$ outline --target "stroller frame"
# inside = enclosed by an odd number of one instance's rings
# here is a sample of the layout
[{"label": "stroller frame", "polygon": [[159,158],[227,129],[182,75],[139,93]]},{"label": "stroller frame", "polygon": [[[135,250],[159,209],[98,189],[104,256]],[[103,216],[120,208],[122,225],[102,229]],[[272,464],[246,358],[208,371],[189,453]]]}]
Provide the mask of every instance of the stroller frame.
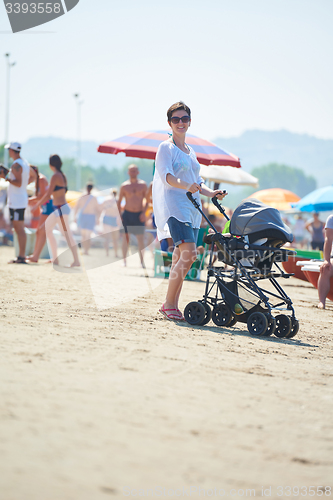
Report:
[{"label": "stroller frame", "polygon": [[[211,244],[206,284],[203,299],[188,304],[184,311],[185,318],[190,324],[205,325],[212,319],[217,326],[232,327],[237,321],[246,323],[250,334],[258,336],[269,336],[273,334],[280,338],[292,338],[298,333],[299,325],[291,300],[277,281],[276,277],[288,278],[294,274],[284,273],[277,263],[288,260],[290,255],[295,255],[296,252],[277,247],[281,242],[272,240],[272,245],[249,244],[247,237],[228,237],[219,232],[203,212],[200,206],[191,193],[187,192],[188,198],[205,219],[214,233],[208,234],[205,238],[205,243]],[[215,246],[223,261],[230,269],[214,267],[212,263]],[[273,291],[259,287],[257,282],[268,278],[274,289]],[[226,219],[230,220],[215,196],[211,201]],[[250,300],[239,297],[237,290],[241,290],[247,294]],[[273,317],[273,311],[286,311],[290,314],[279,314]],[[249,267],[240,261],[252,258],[253,264],[248,261]],[[277,268],[278,272],[272,270],[273,265]]]}]

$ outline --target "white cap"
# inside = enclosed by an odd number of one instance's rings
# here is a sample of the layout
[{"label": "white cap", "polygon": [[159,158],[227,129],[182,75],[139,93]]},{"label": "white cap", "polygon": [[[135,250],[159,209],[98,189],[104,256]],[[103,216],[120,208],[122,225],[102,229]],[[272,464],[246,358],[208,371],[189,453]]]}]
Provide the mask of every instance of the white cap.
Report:
[{"label": "white cap", "polygon": [[17,142],[12,142],[4,146],[5,149],[12,149],[14,151],[19,153],[21,150],[21,144]]}]

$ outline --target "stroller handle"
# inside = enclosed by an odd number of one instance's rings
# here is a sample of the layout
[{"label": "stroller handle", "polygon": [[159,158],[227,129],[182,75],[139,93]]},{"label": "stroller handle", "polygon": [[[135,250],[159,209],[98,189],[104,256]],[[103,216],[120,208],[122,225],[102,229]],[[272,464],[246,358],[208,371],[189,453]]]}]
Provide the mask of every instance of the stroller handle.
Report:
[{"label": "stroller handle", "polygon": [[212,199],[212,202],[214,205],[227,220],[229,221],[230,219],[226,213],[224,207],[222,207],[218,201],[217,197],[215,195]]},{"label": "stroller handle", "polygon": [[[193,197],[192,193],[188,191],[187,193],[186,191],[186,195],[190,201],[194,206],[201,214],[207,222],[209,226],[213,229],[215,233],[219,233],[215,227],[202,210],[199,204],[195,198]],[[229,218],[225,213],[223,207],[220,206],[216,200],[217,206],[218,204],[219,209],[224,216],[229,220]],[[214,200],[214,198],[211,199]]]},{"label": "stroller handle", "polygon": [[204,218],[208,224],[214,231],[216,233],[218,233],[217,229],[214,226],[203,211],[202,210],[199,204],[190,191],[188,191],[187,190],[186,195],[190,201],[194,206],[201,214]]},{"label": "stroller handle", "polygon": [[[219,203],[216,196],[215,195],[212,199],[212,202],[224,216],[227,220],[231,220],[225,212],[225,210]],[[186,195],[193,205],[194,205],[201,213],[200,206],[193,196],[191,192],[187,191],[189,192],[186,192]]]},{"label": "stroller handle", "polygon": [[195,207],[195,208],[200,209],[200,205],[198,203],[195,199],[190,191],[189,191],[185,193],[187,194],[186,195],[191,202]]}]

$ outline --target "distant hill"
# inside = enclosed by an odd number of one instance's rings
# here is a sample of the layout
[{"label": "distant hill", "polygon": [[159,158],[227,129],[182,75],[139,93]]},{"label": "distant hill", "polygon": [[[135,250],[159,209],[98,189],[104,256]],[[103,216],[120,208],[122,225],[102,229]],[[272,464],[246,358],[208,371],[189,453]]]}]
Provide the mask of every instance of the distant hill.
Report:
[{"label": "distant hill", "polygon": [[300,168],[308,175],[312,175],[316,178],[318,187],[333,184],[333,140],[319,139],[309,135],[292,133],[285,130],[269,132],[269,131],[252,130],[244,132],[241,136],[233,138],[224,138],[220,137],[213,139],[213,142],[228,151],[240,157],[242,168],[249,172],[255,167],[261,166],[273,162]]},{"label": "distant hill", "polygon": [[[27,159],[30,163],[43,164],[47,163],[48,159],[51,154],[59,154],[60,157],[67,158],[76,158],[77,154],[77,141],[55,137],[34,137],[22,144],[22,156]],[[124,154],[115,155],[98,153],[97,149],[100,144],[92,141],[81,141],[81,164],[90,166],[96,168],[100,166],[104,166],[108,168],[121,168],[127,160]]]},{"label": "distant hill", "polygon": [[[238,137],[230,138],[217,137],[212,141],[224,149],[240,157],[242,166],[249,173],[253,168],[274,162],[300,168],[308,175],[312,175],[316,177],[318,188],[333,183],[333,140],[319,139],[309,135],[292,133],[285,130],[269,132],[271,131],[250,130],[245,132]],[[22,147],[22,154],[29,162],[38,164],[47,163],[50,154],[56,153],[63,157],[76,158],[76,140],[65,139],[54,137],[35,137],[28,140]],[[123,154],[113,155],[97,153],[98,143],[91,141],[81,141],[81,163],[96,168],[103,165],[109,168],[121,168],[128,159]]]}]

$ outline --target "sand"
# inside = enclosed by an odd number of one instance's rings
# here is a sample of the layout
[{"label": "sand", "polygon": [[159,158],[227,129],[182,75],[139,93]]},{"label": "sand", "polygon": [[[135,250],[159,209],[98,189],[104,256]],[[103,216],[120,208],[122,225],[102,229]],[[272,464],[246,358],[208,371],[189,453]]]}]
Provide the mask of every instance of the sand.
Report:
[{"label": "sand", "polygon": [[[311,496],[309,487],[333,487],[332,364],[333,303],[329,303],[326,311],[316,310],[317,291],[308,283],[293,279],[279,280],[293,300],[301,327],[298,336],[291,340],[251,337],[243,324],[228,329],[216,327],[213,323],[200,327],[166,321],[158,312],[166,291],[167,281],[146,279],[135,254],[127,269],[115,264],[112,284],[103,261],[102,249],[97,257],[85,258],[85,272],[57,273],[50,264],[11,266],[6,263],[13,255],[13,249],[0,247],[1,296],[0,327],[1,331],[0,442],[1,471],[0,500],[98,500],[129,497],[168,498],[172,495],[195,498],[225,496],[263,496],[262,487],[273,498],[287,497],[291,486],[291,496]],[[181,301],[183,307],[190,301],[200,299],[204,291],[204,281],[194,282],[186,281]],[[108,293],[120,296],[122,287],[133,292],[123,302],[109,303]],[[98,293],[98,282],[104,274],[106,279]],[[149,273],[152,277],[151,259],[148,253]],[[333,496],[328,488],[322,498]]]}]

